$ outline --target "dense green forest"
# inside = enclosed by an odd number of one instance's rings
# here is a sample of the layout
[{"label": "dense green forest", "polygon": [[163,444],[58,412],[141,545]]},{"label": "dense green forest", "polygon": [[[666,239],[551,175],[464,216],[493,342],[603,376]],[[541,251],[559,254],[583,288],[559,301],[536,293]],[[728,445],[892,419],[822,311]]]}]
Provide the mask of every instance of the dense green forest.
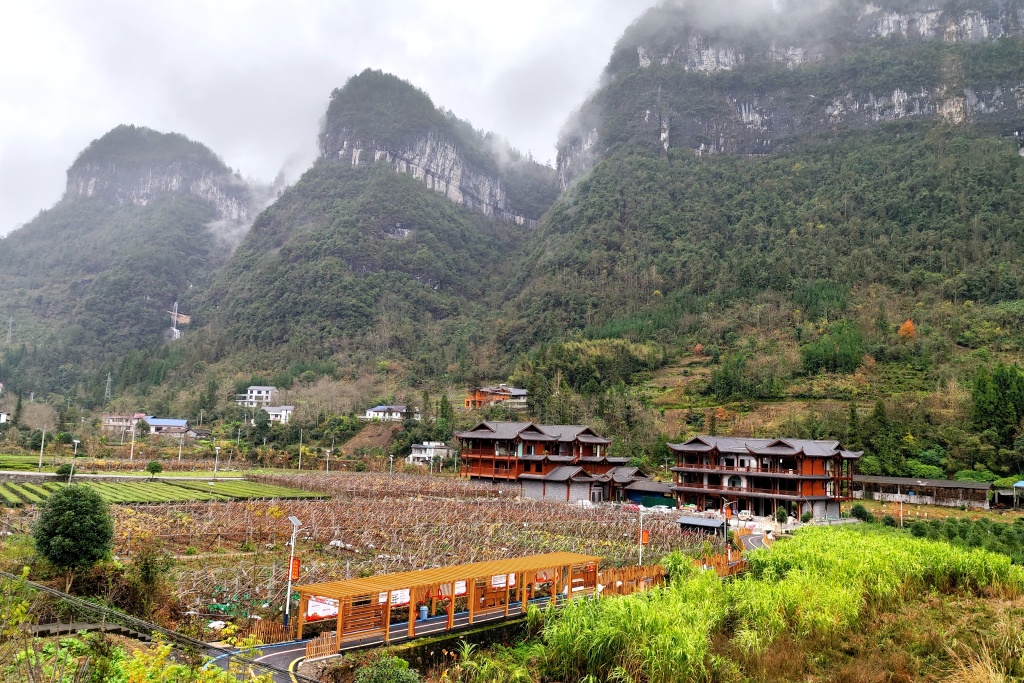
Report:
[{"label": "dense green forest", "polygon": [[[507,254],[516,249],[523,232],[453,204],[418,181],[382,165],[361,168],[338,162],[319,162],[258,219],[245,242],[205,296],[199,311],[238,343],[261,349],[283,348],[285,357],[329,357],[334,353],[352,354],[363,360],[378,356],[397,355],[414,362],[413,375],[438,377],[452,365],[469,364],[468,347],[486,344],[493,332],[488,329],[489,309],[501,303],[496,294],[508,265]],[[465,377],[468,369],[455,370]]]}]

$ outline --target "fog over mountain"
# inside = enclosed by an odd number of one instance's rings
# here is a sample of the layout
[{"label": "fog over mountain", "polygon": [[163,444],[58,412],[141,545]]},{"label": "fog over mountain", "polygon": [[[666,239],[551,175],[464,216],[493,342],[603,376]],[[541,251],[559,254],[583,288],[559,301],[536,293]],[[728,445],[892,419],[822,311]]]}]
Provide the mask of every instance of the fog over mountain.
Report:
[{"label": "fog over mountain", "polygon": [[45,0],[8,7],[0,29],[0,55],[8,66],[0,74],[0,236],[60,199],[69,161],[90,142],[122,123],[178,132],[209,146],[240,174],[269,182],[283,169],[291,181],[315,159],[317,125],[332,90],[366,67],[380,68],[406,78],[428,91],[437,103],[476,125],[506,135],[513,146],[541,161],[554,160],[557,132],[568,114],[596,84],[612,47],[626,26],[652,2],[648,0],[530,0],[482,5],[465,0],[304,3],[297,5],[273,1],[202,3],[192,0],[175,3],[133,3],[122,0],[101,0],[86,4],[62,0]]}]

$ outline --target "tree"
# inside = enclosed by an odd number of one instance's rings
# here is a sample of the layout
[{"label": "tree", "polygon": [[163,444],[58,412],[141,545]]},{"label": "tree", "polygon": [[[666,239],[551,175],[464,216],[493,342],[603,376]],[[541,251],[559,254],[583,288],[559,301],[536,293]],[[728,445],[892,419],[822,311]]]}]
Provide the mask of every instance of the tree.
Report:
[{"label": "tree", "polygon": [[897,333],[899,338],[908,341],[915,339],[917,334],[916,327],[911,319],[908,319],[899,326]]},{"label": "tree", "polygon": [[64,570],[66,579],[65,591],[69,591],[76,571],[88,569],[108,555],[112,546],[114,527],[107,505],[96,491],[85,485],[69,485],[50,496],[43,505],[40,515],[33,529],[33,537],[37,550],[53,565]]},{"label": "tree", "polygon": [[12,418],[12,424],[15,426],[20,426],[22,416],[23,408],[23,403],[21,395],[19,391],[17,398],[16,404]]},{"label": "tree", "polygon": [[163,465],[158,461],[154,460],[149,462],[146,466],[146,471],[151,474],[151,478],[154,478],[156,474],[158,474],[163,471]]}]

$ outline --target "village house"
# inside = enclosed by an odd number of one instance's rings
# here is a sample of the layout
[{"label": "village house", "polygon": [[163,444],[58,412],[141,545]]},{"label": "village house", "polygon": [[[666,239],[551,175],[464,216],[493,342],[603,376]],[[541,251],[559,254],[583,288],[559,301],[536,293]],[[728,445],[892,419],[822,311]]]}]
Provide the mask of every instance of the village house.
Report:
[{"label": "village house", "polygon": [[841,502],[853,499],[853,466],[863,453],[844,450],[837,441],[818,441],[794,439],[764,439],[699,436],[681,444],[668,444],[676,456],[674,491],[678,506],[695,505],[701,510],[720,509],[729,504],[735,512],[748,510],[755,516],[772,516],[780,507],[796,518],[809,511],[817,518],[839,517]]},{"label": "village house", "polygon": [[359,418],[366,421],[401,422],[408,417],[418,421],[422,418],[418,409],[403,405],[378,405],[366,411],[365,415]]},{"label": "village house", "polygon": [[600,502],[608,497],[609,480],[602,479],[614,470],[628,465],[628,459],[611,457],[607,453],[612,441],[599,435],[591,427],[575,425],[539,425],[527,422],[495,422],[485,421],[468,431],[454,434],[460,440],[460,473],[463,477],[520,483],[524,497],[567,501],[578,500],[586,488],[586,500]]},{"label": "village house", "polygon": [[8,422],[10,418],[8,413],[0,411],[0,424],[4,424]]},{"label": "village house", "polygon": [[235,399],[237,404],[244,407],[255,408],[265,407],[273,403],[278,392],[277,388],[270,386],[254,386],[248,387],[246,394],[237,394]]},{"label": "village house", "polygon": [[173,419],[157,418],[153,416],[145,416],[143,419],[148,426],[150,435],[169,436],[179,437],[187,435],[189,428],[188,420],[180,419]]},{"label": "village house", "polygon": [[270,422],[273,423],[288,424],[296,406],[267,406],[262,409],[268,413]]},{"label": "village house", "polygon": [[406,462],[410,464],[415,464],[430,465],[435,459],[444,460],[451,456],[451,449],[447,447],[444,442],[433,442],[431,441],[420,444],[413,444],[411,454],[406,458]]},{"label": "village house", "polygon": [[477,409],[502,404],[509,408],[518,410],[527,408],[528,390],[513,387],[502,383],[497,386],[483,387],[474,389],[469,392],[464,402],[464,408],[469,409]]},{"label": "village house", "polygon": [[597,479],[578,466],[558,466],[545,474],[529,473],[520,474],[519,479],[522,496],[535,500],[558,502],[593,502],[595,489],[598,485]]},{"label": "village house", "polygon": [[101,428],[106,432],[114,434],[120,434],[129,433],[135,428],[139,421],[145,419],[145,413],[137,412],[131,415],[123,414],[119,415],[113,414],[104,414],[101,419]]}]

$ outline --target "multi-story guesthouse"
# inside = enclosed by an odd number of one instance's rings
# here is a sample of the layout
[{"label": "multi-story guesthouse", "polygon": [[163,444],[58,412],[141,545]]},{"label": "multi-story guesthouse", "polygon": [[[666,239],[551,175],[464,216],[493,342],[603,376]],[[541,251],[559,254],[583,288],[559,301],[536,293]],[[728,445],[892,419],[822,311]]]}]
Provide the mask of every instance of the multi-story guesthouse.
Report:
[{"label": "multi-story guesthouse", "polygon": [[522,389],[502,384],[497,386],[481,387],[469,391],[464,403],[465,409],[475,409],[502,404],[512,409],[526,409],[528,393],[527,389]]},{"label": "multi-story guesthouse", "polygon": [[237,394],[235,399],[237,404],[244,407],[255,408],[260,408],[268,406],[273,403],[278,392],[277,388],[270,386],[254,386],[248,387],[246,394]]},{"label": "multi-story guesthouse", "polygon": [[419,409],[405,405],[379,405],[372,408],[368,409],[364,415],[359,418],[365,421],[401,422],[408,418],[411,418],[417,421],[421,420],[421,415]]},{"label": "multi-story guesthouse", "polygon": [[528,422],[487,422],[479,424],[470,430],[454,434],[461,443],[460,472],[463,477],[514,482],[521,484],[524,497],[554,500],[601,500],[604,492],[600,478],[616,468],[628,464],[628,459],[609,457],[607,453],[612,441],[601,436],[588,426],[540,425]]},{"label": "multi-story guesthouse", "polygon": [[694,504],[700,509],[721,509],[727,504],[736,512],[746,510],[757,516],[773,515],[780,507],[796,517],[810,511],[816,518],[839,517],[840,502],[853,499],[853,465],[863,454],[842,449],[838,441],[787,439],[765,439],[698,436],[682,444],[669,444],[669,448],[676,453],[675,482],[672,488],[679,506]]}]

